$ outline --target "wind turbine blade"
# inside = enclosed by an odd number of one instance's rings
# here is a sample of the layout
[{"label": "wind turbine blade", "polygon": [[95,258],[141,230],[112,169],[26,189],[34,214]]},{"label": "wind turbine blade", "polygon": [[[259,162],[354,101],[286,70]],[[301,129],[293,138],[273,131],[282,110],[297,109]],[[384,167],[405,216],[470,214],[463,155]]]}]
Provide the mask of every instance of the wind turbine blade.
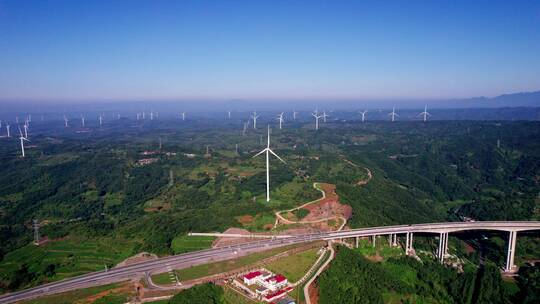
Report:
[{"label": "wind turbine blade", "polygon": [[264,149],[252,157],[253,158],[254,158],[262,154],[268,150],[266,147],[265,149]]},{"label": "wind turbine blade", "polygon": [[285,161],[270,149],[267,150],[281,161],[281,162],[286,163]]}]

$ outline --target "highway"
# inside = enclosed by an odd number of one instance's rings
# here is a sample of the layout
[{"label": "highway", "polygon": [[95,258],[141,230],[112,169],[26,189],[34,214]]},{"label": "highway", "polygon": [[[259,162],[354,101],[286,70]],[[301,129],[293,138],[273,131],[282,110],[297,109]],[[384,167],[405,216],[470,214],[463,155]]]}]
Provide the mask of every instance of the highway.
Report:
[{"label": "highway", "polygon": [[179,269],[212,262],[231,259],[252,253],[289,245],[317,241],[323,241],[347,238],[384,235],[422,233],[433,233],[437,234],[471,230],[491,230],[511,232],[540,230],[540,221],[523,222],[456,222],[390,226],[366,228],[329,232],[324,232],[292,236],[284,238],[270,238],[242,244],[205,250],[166,257],[125,266],[113,268],[107,271],[95,272],[38,286],[33,288],[6,294],[0,296],[0,303],[10,303],[63,292],[67,291],[125,281],[134,278],[143,277],[145,272],[153,273],[166,272],[168,267]]}]

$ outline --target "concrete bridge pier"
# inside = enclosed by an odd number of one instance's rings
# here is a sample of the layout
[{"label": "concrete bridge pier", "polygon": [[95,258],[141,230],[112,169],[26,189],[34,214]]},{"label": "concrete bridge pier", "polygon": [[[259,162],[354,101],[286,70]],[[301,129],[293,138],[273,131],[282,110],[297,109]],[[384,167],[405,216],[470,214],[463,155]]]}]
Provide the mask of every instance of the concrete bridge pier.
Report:
[{"label": "concrete bridge pier", "polygon": [[407,232],[406,235],[406,250],[405,248],[406,255],[408,255],[412,254],[414,249],[413,248],[413,233],[411,232]]},{"label": "concrete bridge pier", "polygon": [[359,237],[356,237],[355,240],[356,244],[356,248],[360,247],[359,246]]},{"label": "concrete bridge pier", "polygon": [[397,234],[395,233],[393,234],[392,235],[392,246],[394,247],[398,246],[397,241]]},{"label": "concrete bridge pier", "polygon": [[442,262],[443,264],[444,259],[447,254],[448,250],[448,233],[442,232],[439,236],[439,244],[437,254],[438,252],[438,258],[441,264]]},{"label": "concrete bridge pier", "polygon": [[511,272],[515,271],[516,267],[514,264],[515,249],[517,236],[517,231],[510,231],[508,243],[508,249],[506,263],[504,272]]}]

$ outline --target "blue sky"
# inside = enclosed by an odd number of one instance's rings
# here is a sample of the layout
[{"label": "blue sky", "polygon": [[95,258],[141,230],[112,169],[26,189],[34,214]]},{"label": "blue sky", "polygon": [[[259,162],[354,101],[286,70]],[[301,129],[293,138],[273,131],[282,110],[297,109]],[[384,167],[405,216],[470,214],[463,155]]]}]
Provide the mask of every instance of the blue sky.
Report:
[{"label": "blue sky", "polygon": [[70,102],[99,100],[200,99],[333,99],[452,98],[499,94],[540,89],[540,1],[246,1],[48,1],[0,0],[0,100],[61,100]]}]

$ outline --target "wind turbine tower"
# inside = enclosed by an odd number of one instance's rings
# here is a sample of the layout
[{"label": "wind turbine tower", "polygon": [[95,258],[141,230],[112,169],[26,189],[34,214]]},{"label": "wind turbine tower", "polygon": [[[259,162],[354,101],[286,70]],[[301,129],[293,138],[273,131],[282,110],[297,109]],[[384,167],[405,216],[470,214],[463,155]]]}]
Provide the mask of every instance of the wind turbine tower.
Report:
[{"label": "wind turbine tower", "polygon": [[186,112],[182,112],[181,114],[182,116],[182,120],[185,121],[185,116]]},{"label": "wind turbine tower", "polygon": [[229,110],[228,113],[228,119],[231,119],[231,110]]},{"label": "wind turbine tower", "polygon": [[83,127],[85,127],[85,119],[84,115],[81,115],[81,122]]},{"label": "wind turbine tower", "polygon": [[327,115],[325,111],[323,111],[322,118],[323,118],[323,122],[326,123],[326,118],[330,115]]},{"label": "wind turbine tower", "polygon": [[26,134],[24,136],[27,140],[28,138],[28,127],[26,124],[23,126],[24,130],[24,134]]},{"label": "wind turbine tower", "polygon": [[101,113],[99,116],[99,124],[101,127],[102,124],[103,116]]},{"label": "wind turbine tower", "polygon": [[244,122],[243,133],[242,131],[242,136],[245,136],[247,129],[247,127],[248,123],[246,122]]},{"label": "wind turbine tower", "polygon": [[12,137],[10,135],[10,125],[8,124],[6,124],[7,136],[8,138]]},{"label": "wind turbine tower", "polygon": [[20,128],[19,126],[19,128],[20,138],[19,136],[20,141],[22,157],[24,158],[25,156],[24,141],[29,141],[28,139],[24,137]]},{"label": "wind turbine tower", "polygon": [[40,240],[39,233],[39,224],[37,219],[33,219],[33,226],[32,224],[34,231],[34,243],[37,247],[39,244],[39,238]]},{"label": "wind turbine tower", "polygon": [[419,114],[419,116],[422,116],[423,118],[423,122],[426,122],[427,120],[427,116],[431,116],[431,114],[427,112],[427,106],[426,104],[424,111]]},{"label": "wind turbine tower", "polygon": [[292,113],[293,115],[293,120],[296,120],[296,116],[298,112],[294,111],[296,110],[294,108]]},{"label": "wind turbine tower", "polygon": [[400,116],[395,112],[395,108],[394,106],[392,112],[387,115],[391,116],[391,121],[393,122],[395,121],[395,117],[398,116]]},{"label": "wind turbine tower", "polygon": [[277,158],[282,162],[284,163],[286,162],[282,159],[275,153],[270,149],[270,129],[268,125],[267,136],[267,147],[252,157],[256,157],[264,153],[266,154],[266,201],[269,202],[270,200],[270,169],[269,162],[270,154],[274,155]]},{"label": "wind turbine tower", "polygon": [[64,119],[66,129],[68,126],[68,119],[64,114]]},{"label": "wind turbine tower", "polygon": [[318,114],[317,109],[312,115],[315,119],[315,130],[318,130],[319,126],[319,119],[323,117],[323,116]]},{"label": "wind turbine tower", "polygon": [[362,116],[362,122],[365,122],[366,114],[367,114],[367,110],[362,111],[364,112],[359,112]]},{"label": "wind turbine tower", "polygon": [[256,129],[256,125],[257,119],[259,116],[259,114],[258,116],[255,110],[252,115],[253,123],[253,128]]},{"label": "wind turbine tower", "polygon": [[282,124],[284,120],[283,117],[284,113],[282,111],[278,116],[277,120],[279,121],[279,128],[281,131],[282,127]]}]

